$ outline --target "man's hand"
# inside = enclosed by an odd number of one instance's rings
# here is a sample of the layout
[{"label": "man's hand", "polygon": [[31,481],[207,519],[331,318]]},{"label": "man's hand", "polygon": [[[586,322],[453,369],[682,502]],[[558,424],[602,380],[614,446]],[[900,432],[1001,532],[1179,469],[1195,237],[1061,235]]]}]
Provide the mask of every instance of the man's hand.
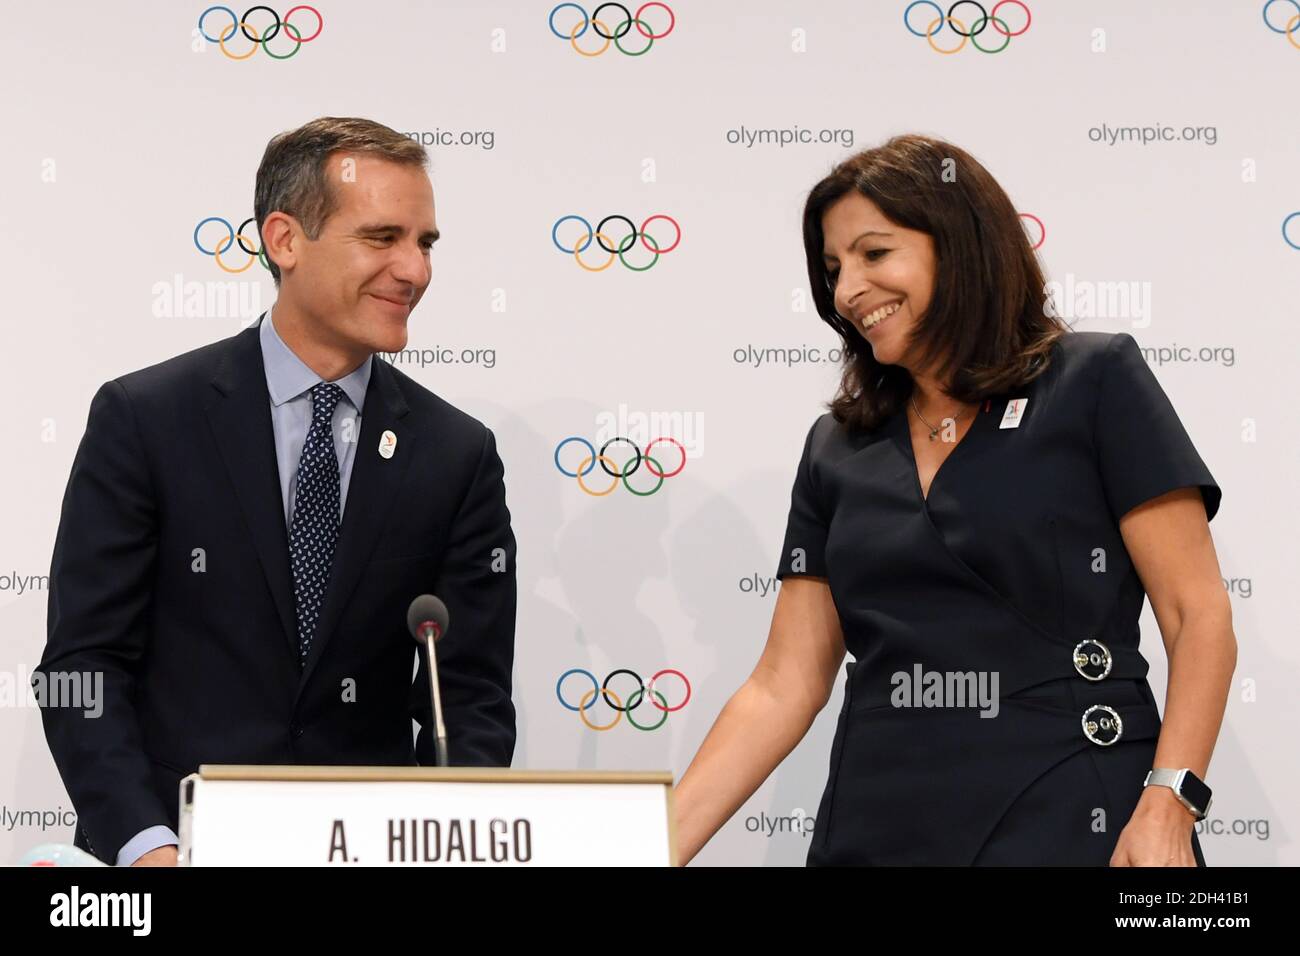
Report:
[{"label": "man's hand", "polygon": [[158,847],[144,854],[134,862],[131,866],[178,866],[178,849],[176,845],[170,844]]}]

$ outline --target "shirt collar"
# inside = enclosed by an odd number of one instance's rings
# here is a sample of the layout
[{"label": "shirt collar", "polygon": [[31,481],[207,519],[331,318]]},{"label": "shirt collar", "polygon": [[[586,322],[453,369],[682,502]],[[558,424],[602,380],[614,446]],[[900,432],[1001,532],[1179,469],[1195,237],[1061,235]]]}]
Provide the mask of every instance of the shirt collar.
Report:
[{"label": "shirt collar", "polygon": [[[273,306],[261,324],[259,334],[269,394],[273,405],[279,406],[301,395],[323,379],[302,361],[281,339],[272,322]],[[373,362],[373,354],[353,371],[335,382],[358,412],[362,411]]]}]

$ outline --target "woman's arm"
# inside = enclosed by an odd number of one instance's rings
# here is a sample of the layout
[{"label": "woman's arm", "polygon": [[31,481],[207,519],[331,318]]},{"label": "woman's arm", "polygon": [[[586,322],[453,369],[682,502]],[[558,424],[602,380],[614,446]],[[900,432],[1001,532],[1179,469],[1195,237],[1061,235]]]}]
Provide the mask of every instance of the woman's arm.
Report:
[{"label": "woman's arm", "polygon": [[679,864],[684,866],[742,805],[801,740],[829,698],[846,651],[838,617],[828,584],[821,578],[789,576],[779,590],[767,643],[754,671],[726,704],[674,792]]},{"label": "woman's arm", "polygon": [[[1188,768],[1205,780],[1224,712],[1238,651],[1232,628],[1230,601],[1224,588],[1200,490],[1182,487],[1132,509],[1120,522],[1121,535],[1152,605],[1169,659],[1165,713],[1154,766],[1168,768]],[[1189,838],[1195,820],[1167,786],[1148,786],[1120,837],[1110,864],[1114,865],[1195,865]]]}]

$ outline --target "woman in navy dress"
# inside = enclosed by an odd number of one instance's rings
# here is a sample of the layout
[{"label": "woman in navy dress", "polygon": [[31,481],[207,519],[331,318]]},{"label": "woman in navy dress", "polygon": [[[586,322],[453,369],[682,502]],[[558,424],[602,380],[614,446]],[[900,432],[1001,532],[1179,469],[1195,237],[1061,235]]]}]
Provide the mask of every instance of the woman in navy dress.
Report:
[{"label": "woman in navy dress", "polygon": [[[1073,332],[1054,316],[1040,268],[1011,200],[977,160],[948,142],[905,135],[846,160],[812,189],[802,228],[818,314],[842,336],[847,357],[839,393],[808,431],[796,473],[778,573],[782,583],[767,644],[753,673],[727,704],[675,791],[679,861],[688,862],[794,748],[827,702],[846,652],[853,655],[808,855],[809,865],[1206,865],[1193,826],[1207,808],[1206,776],[1236,660],[1230,610],[1208,526],[1222,494],[1129,333]],[[1169,660],[1165,718],[1162,724],[1139,648],[1138,617],[1149,597]],[[1160,775],[1145,785],[1150,770],[1187,771],[1176,786]]]}]

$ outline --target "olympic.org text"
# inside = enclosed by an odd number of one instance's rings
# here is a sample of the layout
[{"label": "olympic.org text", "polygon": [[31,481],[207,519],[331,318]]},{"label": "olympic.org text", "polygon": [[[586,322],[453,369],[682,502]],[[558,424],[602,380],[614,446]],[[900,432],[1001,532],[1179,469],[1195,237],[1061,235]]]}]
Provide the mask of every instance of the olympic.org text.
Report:
[{"label": "olympic.org text", "polygon": [[747,149],[759,145],[775,145],[782,148],[788,145],[821,144],[831,143],[851,148],[854,142],[854,129],[828,129],[812,130],[799,127],[752,129],[742,126],[738,128],[729,129],[726,133],[726,141],[732,145],[744,145]]},{"label": "olympic.org text", "polygon": [[1111,127],[1104,123],[1099,127],[1093,127],[1088,130],[1088,137],[1091,142],[1113,146],[1119,143],[1133,143],[1144,145],[1161,142],[1199,142],[1211,146],[1217,144],[1217,126],[1187,126],[1180,128],[1162,125],[1146,126]]},{"label": "olympic.org text", "polygon": [[77,820],[76,809],[59,807],[54,810],[11,810],[6,806],[0,805],[0,826],[7,832],[11,832],[18,826],[46,829],[57,827],[75,827]]},{"label": "olympic.org text", "polygon": [[379,356],[393,365],[417,365],[423,368],[430,365],[445,365],[456,364],[477,365],[489,369],[494,368],[496,363],[496,350],[492,348],[467,348],[435,347],[434,348],[406,349],[399,352],[378,352]]},{"label": "olympic.org text", "polygon": [[1240,836],[1253,837],[1262,842],[1270,839],[1270,820],[1266,818],[1246,819],[1236,818],[1231,820],[1215,817],[1208,817],[1194,824],[1196,832],[1200,835],[1225,836]]},{"label": "olympic.org text", "polygon": [[48,575],[21,575],[17,570],[6,573],[0,573],[0,592],[15,591],[19,595],[33,591],[43,591],[48,589]]},{"label": "olympic.org text", "polygon": [[795,808],[788,816],[768,816],[764,810],[756,817],[751,815],[745,818],[744,825],[747,832],[758,833],[770,838],[778,833],[790,833],[807,837],[813,833],[815,828],[815,817],[809,815],[801,808]]},{"label": "olympic.org text", "polygon": [[[737,364],[759,368],[765,366],[779,366],[790,367],[813,364],[840,364],[843,359],[843,350],[839,348],[823,349],[805,345],[785,347],[758,347],[751,344],[733,350],[733,361]],[[1231,367],[1235,366],[1235,349],[1231,346],[1180,346],[1176,342],[1166,346],[1139,347],[1148,365],[1186,364],[1203,363]]]},{"label": "olympic.org text", "polygon": [[43,672],[32,673],[21,668],[15,671],[0,671],[0,708],[61,708],[82,709],[85,717],[95,719],[103,714],[103,672],[54,672],[48,675]]},{"label": "olympic.org text", "polygon": [[495,130],[463,131],[435,129],[429,130],[406,132],[402,134],[426,147],[478,146],[484,150],[494,149]]},{"label": "olympic.org text", "polygon": [[823,349],[804,345],[791,347],[778,347],[760,348],[748,343],[744,348],[738,348],[733,351],[733,361],[737,364],[749,365],[755,368],[765,365],[782,365],[789,367],[806,364],[841,363],[843,356],[843,350],[839,348]]},{"label": "olympic.org text", "polygon": [[1245,577],[1240,578],[1234,577],[1232,578],[1222,578],[1225,589],[1230,595],[1238,596],[1244,599],[1250,599],[1253,593],[1253,578]]},{"label": "olympic.org text", "polygon": [[1203,346],[1199,347],[1181,346],[1173,343],[1167,346],[1139,347],[1148,365],[1162,366],[1166,364],[1187,363],[1204,363],[1217,364],[1227,368],[1235,365],[1235,349],[1231,346]]}]

